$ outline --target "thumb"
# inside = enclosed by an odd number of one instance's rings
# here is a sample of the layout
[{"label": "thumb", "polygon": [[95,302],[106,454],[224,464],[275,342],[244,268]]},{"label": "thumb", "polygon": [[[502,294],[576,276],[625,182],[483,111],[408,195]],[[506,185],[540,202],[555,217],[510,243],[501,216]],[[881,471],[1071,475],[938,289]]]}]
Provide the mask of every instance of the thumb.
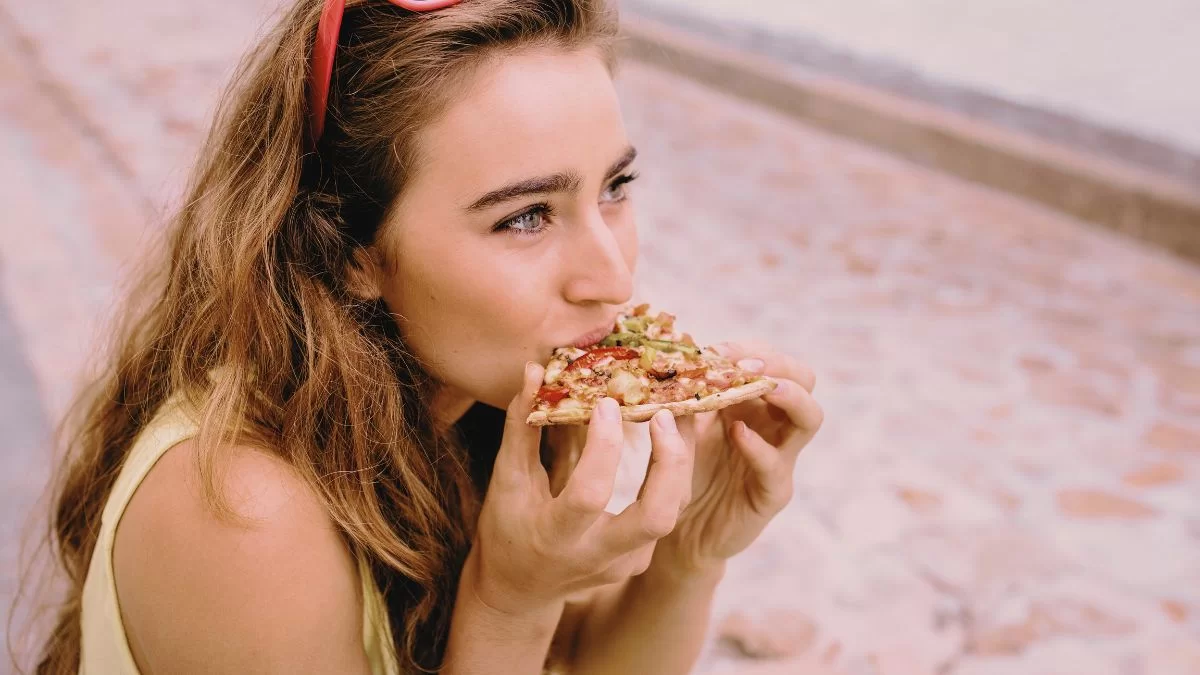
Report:
[{"label": "thumb", "polygon": [[533,407],[535,396],[541,385],[544,374],[542,366],[533,362],[528,362],[525,367],[522,390],[512,399],[508,407],[503,437],[497,456],[494,470],[496,478],[509,478],[523,480],[544,471],[540,462],[540,443],[542,436],[542,429],[528,424],[526,420]]}]

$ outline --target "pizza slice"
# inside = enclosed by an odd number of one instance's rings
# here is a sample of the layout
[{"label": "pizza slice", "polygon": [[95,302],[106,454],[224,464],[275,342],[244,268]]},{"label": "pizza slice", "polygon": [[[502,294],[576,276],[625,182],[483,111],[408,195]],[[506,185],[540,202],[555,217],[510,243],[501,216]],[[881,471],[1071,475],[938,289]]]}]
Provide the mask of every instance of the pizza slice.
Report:
[{"label": "pizza slice", "polygon": [[761,396],[777,387],[775,382],[761,375],[741,369],[711,348],[700,349],[689,335],[677,333],[674,326],[675,317],[665,311],[651,317],[648,305],[643,304],[619,316],[610,335],[589,348],[561,347],[554,350],[527,422],[535,426],[587,423],[596,403],[605,396],[613,397],[621,406],[624,421],[647,422],[658,410],[667,409],[677,416],[716,410]]}]

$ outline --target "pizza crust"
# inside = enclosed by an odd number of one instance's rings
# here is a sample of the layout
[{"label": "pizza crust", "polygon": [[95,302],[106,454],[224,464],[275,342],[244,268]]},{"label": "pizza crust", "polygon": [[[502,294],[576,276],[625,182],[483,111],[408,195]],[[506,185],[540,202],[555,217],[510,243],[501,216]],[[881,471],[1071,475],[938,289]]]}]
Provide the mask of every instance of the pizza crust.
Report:
[{"label": "pizza crust", "polygon": [[[675,402],[644,404],[620,407],[623,421],[636,422],[644,422],[650,420],[655,413],[663,409],[669,410],[676,416],[689,415],[717,410],[759,397],[776,389],[777,383],[768,377],[743,385],[709,395],[698,400],[690,399]],[[533,426],[568,425],[586,424],[590,420],[592,409],[578,409],[543,411],[534,411],[527,417],[527,423]]]}]

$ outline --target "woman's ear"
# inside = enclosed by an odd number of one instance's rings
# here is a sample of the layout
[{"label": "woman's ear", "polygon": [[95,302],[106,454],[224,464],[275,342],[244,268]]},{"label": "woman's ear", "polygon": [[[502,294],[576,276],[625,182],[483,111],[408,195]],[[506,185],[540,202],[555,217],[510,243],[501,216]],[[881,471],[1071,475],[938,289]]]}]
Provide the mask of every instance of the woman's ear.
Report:
[{"label": "woman's ear", "polygon": [[347,270],[346,284],[350,293],[361,300],[376,300],[382,296],[382,281],[384,277],[384,265],[377,250],[373,247],[360,247],[355,250]]}]

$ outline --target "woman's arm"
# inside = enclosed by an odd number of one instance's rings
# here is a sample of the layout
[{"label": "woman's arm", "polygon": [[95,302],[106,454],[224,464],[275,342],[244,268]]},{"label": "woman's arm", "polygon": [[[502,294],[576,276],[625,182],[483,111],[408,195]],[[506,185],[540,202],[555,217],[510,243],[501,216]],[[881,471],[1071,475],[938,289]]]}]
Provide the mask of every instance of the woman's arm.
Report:
[{"label": "woman's arm", "polygon": [[587,609],[579,627],[570,672],[574,675],[592,675],[642,672],[669,675],[684,675],[691,671],[702,649],[708,628],[714,592],[724,573],[724,565],[687,572],[672,569],[657,557],[646,572],[623,583],[600,591]]},{"label": "woman's arm", "polygon": [[481,587],[476,557],[470,556],[464,568],[460,581],[442,673],[449,675],[493,674],[500,675],[536,675],[542,672],[548,650],[564,608],[564,601],[530,607],[518,613],[498,608],[484,599],[488,594],[487,589]]},{"label": "woman's arm", "polygon": [[364,675],[370,671],[363,645],[361,585],[354,560],[316,494],[281,459],[250,448],[231,448],[223,465],[221,489],[241,523],[217,516],[201,496],[195,469],[195,446],[190,440],[167,452],[140,485],[118,526],[114,554],[114,570],[124,628],[139,671],[148,675],[331,672]]},{"label": "woman's arm", "polygon": [[672,533],[658,541],[650,569],[642,576],[630,581],[628,587],[599,603],[579,634],[578,673],[650,672],[687,673],[700,650],[709,617],[712,593],[728,559],[748,547],[776,514],[790,502],[794,490],[793,473],[798,455],[816,433],[823,420],[823,412],[811,395],[815,381],[812,371],[791,358],[762,350],[752,361],[744,348],[730,344],[722,353],[747,369],[755,368],[776,379],[776,389],[760,398],[727,408],[695,425],[696,457],[692,498]]}]

